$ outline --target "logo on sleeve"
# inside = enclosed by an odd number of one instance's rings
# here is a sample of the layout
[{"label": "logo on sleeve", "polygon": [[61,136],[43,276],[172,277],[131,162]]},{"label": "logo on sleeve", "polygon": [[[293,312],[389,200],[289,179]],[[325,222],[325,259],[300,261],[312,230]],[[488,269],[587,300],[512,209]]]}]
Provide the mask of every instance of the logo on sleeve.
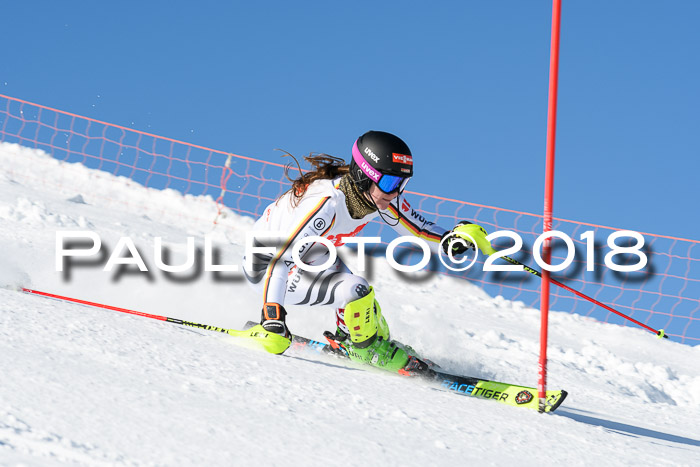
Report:
[{"label": "logo on sleeve", "polygon": [[405,198],[402,201],[401,210],[404,212],[409,212],[410,208],[410,204],[407,202]]},{"label": "logo on sleeve", "polygon": [[315,229],[319,231],[323,230],[326,226],[326,221],[322,218],[318,218],[313,221],[313,225]]},{"label": "logo on sleeve", "polygon": [[349,233],[344,234],[332,235],[327,236],[328,240],[333,242],[334,246],[338,247],[344,245],[343,238],[346,237],[354,237],[368,224],[366,223],[357,227],[356,229]]}]

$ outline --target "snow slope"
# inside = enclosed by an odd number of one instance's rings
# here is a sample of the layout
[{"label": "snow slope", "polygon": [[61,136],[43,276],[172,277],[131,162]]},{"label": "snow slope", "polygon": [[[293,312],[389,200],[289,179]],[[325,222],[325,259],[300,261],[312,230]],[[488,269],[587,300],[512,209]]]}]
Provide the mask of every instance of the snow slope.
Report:
[{"label": "snow slope", "polygon": [[[579,316],[555,311],[550,318],[549,387],[569,390],[569,397],[555,414],[548,415],[442,392],[399,377],[345,366],[339,361],[291,351],[282,358],[239,346],[227,335],[182,327],[150,319],[31,296],[8,289],[20,286],[217,326],[239,328],[259,315],[260,302],[238,272],[219,276],[204,272],[169,277],[154,268],[154,238],[158,236],[173,250],[172,264],[182,263],[188,235],[201,247],[205,235],[211,235],[225,265],[240,263],[245,233],[254,220],[228,212],[215,225],[216,207],[211,199],[143,188],[130,180],[55,160],[39,151],[5,143],[0,144],[0,359],[0,465],[320,465],[445,465],[449,464],[578,465],[700,465],[700,349],[658,339],[646,331],[597,323]],[[447,276],[403,280],[380,259],[372,262],[370,278],[395,337],[450,371],[532,386],[536,384],[539,312],[516,302],[490,297],[471,284]],[[151,272],[115,274],[96,265],[71,268],[70,279],[55,271],[55,243],[58,230],[89,230],[98,233],[111,254],[120,237],[132,237]],[[331,309],[292,308],[288,322],[295,333],[316,338],[334,325]]]}]

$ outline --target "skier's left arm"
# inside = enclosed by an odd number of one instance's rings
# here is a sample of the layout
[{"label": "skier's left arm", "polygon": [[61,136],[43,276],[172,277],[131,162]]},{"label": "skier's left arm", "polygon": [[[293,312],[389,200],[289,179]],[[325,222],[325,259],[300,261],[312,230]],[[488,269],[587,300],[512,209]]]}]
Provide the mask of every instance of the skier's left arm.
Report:
[{"label": "skier's left arm", "polygon": [[397,197],[392,201],[387,210],[391,216],[398,220],[398,224],[391,226],[400,236],[412,235],[426,241],[433,253],[438,253],[439,246],[443,237],[448,231],[433,222],[429,221],[418,211],[414,209],[405,197]]},{"label": "skier's left arm", "polygon": [[[476,246],[486,255],[491,255],[494,251],[486,237],[487,233],[482,227],[469,221],[461,221],[449,231],[426,219],[419,211],[415,210],[405,198],[399,200],[398,196],[390,205],[388,209],[391,215],[398,219],[398,223],[392,227],[401,235],[413,235],[427,241],[430,248],[434,253],[439,253],[440,243],[445,254],[449,250],[458,255],[475,248],[472,239],[476,242]],[[447,237],[444,243],[442,240]]]}]

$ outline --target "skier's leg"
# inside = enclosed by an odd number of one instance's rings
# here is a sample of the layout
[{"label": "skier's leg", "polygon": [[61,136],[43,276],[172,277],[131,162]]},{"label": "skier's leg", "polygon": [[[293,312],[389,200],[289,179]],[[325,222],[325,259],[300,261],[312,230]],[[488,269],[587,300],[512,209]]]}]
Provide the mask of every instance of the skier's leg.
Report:
[{"label": "skier's leg", "polygon": [[[352,273],[339,257],[335,262],[325,270],[318,272],[306,271],[297,265],[293,266],[289,273],[285,295],[283,306],[271,310],[271,315],[266,316],[266,309],[262,312],[261,322],[265,327],[269,322],[271,331],[276,332],[279,326],[284,325],[284,330],[280,327],[280,332],[286,332],[286,324],[285,320],[286,312],[284,306],[294,305],[319,307],[324,306],[334,308],[336,312],[336,320],[339,326],[344,327],[342,320],[343,310],[346,304],[364,296],[369,292],[369,285],[365,279]],[[259,294],[263,294],[265,272],[272,255],[254,254],[252,260],[252,264],[249,269],[244,266],[244,274],[252,288]],[[328,252],[311,250],[304,258],[304,262],[309,265],[322,264],[328,259]]]},{"label": "skier's leg", "polygon": [[346,349],[351,359],[392,371],[398,371],[404,368],[408,362],[408,355],[402,346],[390,340],[389,330],[378,303],[375,299],[374,289],[370,287],[368,294],[347,304],[344,311],[345,326],[349,331],[349,336],[343,336],[339,332],[340,344]]},{"label": "skier's leg", "polygon": [[[296,266],[290,271],[284,302],[285,306],[293,305],[302,306],[327,306],[335,309],[337,328],[336,338],[347,351],[351,359],[383,368],[389,370],[398,371],[406,365],[408,356],[402,345],[390,340],[390,334],[388,325],[375,298],[374,290],[363,277],[353,274],[339,257],[329,268],[319,272],[310,272]],[[286,312],[282,307],[274,310],[276,318],[266,316],[264,309],[261,321],[263,325],[277,326],[280,322],[286,326],[284,319]],[[311,265],[315,262],[321,265],[327,258],[327,252],[316,255],[306,255],[304,262]],[[261,279],[257,284],[251,281],[252,285],[262,293]],[[249,280],[255,271],[245,272]]]}]

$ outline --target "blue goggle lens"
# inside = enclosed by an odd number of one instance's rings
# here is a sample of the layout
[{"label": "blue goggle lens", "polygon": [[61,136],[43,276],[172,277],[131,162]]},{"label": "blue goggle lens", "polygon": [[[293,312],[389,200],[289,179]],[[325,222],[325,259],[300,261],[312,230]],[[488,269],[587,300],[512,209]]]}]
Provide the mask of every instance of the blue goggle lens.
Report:
[{"label": "blue goggle lens", "polygon": [[409,179],[404,177],[389,175],[384,174],[377,183],[377,185],[381,191],[388,194],[397,191],[403,191]]}]

